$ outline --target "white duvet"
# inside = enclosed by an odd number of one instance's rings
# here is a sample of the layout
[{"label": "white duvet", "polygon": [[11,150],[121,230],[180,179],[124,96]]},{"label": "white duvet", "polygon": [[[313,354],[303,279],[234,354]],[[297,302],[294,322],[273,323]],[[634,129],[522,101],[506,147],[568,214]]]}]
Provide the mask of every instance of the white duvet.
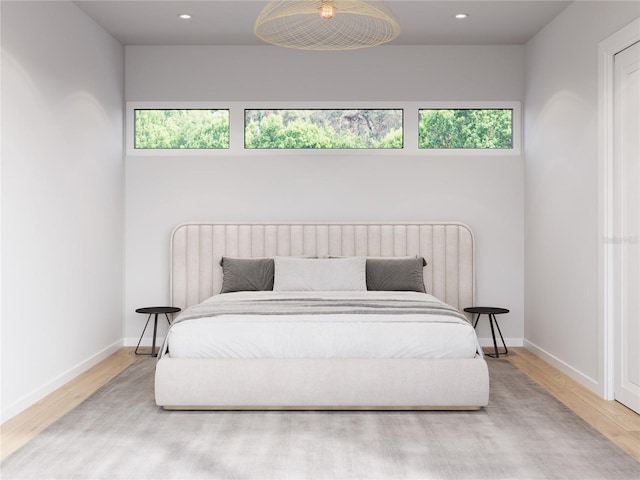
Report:
[{"label": "white duvet", "polygon": [[[227,314],[183,320],[188,310],[178,317],[168,332],[165,347],[173,358],[473,358],[480,350],[474,328],[464,319],[451,315],[406,313],[402,314],[308,314],[284,315]],[[351,292],[241,292],[216,295],[205,301],[200,307],[231,305],[235,302],[249,300],[295,300],[321,296],[334,301],[389,301],[434,302],[445,305],[431,295],[414,292],[385,292],[373,291]]]}]

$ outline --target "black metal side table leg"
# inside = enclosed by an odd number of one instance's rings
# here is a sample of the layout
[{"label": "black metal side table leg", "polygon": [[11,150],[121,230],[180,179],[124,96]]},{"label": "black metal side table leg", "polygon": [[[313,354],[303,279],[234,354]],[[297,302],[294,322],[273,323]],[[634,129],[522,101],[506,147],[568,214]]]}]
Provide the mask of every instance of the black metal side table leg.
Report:
[{"label": "black metal side table leg", "polygon": [[149,314],[147,321],[139,339],[138,343],[134,352],[136,356],[137,355],[145,355],[143,354],[138,353],[138,349],[147,327],[149,322],[151,318],[151,314]]},{"label": "black metal side table leg", "polygon": [[498,323],[496,318],[494,314],[491,314],[492,317],[493,315],[493,319],[497,328],[502,342],[505,350],[504,354],[508,354],[508,350],[502,334]]},{"label": "black metal side table leg", "polygon": [[158,313],[155,313],[154,323],[154,327],[152,343],[151,356],[156,358],[157,354],[155,352],[156,339],[157,329],[158,317]]},{"label": "black metal side table leg", "polygon": [[508,354],[508,350],[500,329],[499,324],[496,319],[494,314],[488,314],[491,329],[494,347],[494,354],[487,353],[486,355],[493,358],[499,358],[500,353],[498,350],[497,343],[495,335],[494,324],[495,322],[495,326],[498,330],[504,349],[503,355]]},{"label": "black metal side table leg", "polygon": [[488,315],[491,329],[494,348],[495,355],[487,354],[487,355],[492,357],[499,358],[499,354],[496,341],[494,328],[492,315],[490,314]]}]

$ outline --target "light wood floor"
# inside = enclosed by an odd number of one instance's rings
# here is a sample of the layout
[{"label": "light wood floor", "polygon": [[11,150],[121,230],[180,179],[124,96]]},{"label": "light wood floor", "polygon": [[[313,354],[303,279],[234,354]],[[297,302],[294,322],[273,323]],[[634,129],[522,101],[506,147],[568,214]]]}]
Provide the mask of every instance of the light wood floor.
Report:
[{"label": "light wood floor", "polygon": [[133,347],[126,347],[121,349],[30,407],[21,413],[2,424],[0,428],[0,462],[61,417],[76,407],[100,388],[123,371],[137,360]]},{"label": "light wood floor", "polygon": [[506,359],[536,382],[594,428],[634,458],[640,463],[640,416],[623,405],[615,401],[606,401],[524,348],[510,348]]},{"label": "light wood floor", "polygon": [[[593,393],[523,348],[510,348],[509,355],[498,360],[488,358],[488,361],[508,361],[521,370],[598,431],[640,462],[640,416],[617,402],[603,400]],[[5,458],[87,398],[99,388],[136,361],[132,346],[122,349],[13,418],[1,425],[0,445],[1,459]]]}]

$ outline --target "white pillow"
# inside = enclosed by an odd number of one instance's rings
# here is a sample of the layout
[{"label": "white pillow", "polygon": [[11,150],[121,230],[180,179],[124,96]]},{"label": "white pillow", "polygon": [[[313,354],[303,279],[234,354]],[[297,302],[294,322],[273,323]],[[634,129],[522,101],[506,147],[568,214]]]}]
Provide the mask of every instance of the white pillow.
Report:
[{"label": "white pillow", "polygon": [[275,257],[274,280],[273,291],[366,291],[366,257],[353,257],[337,259],[310,259],[290,257]]}]

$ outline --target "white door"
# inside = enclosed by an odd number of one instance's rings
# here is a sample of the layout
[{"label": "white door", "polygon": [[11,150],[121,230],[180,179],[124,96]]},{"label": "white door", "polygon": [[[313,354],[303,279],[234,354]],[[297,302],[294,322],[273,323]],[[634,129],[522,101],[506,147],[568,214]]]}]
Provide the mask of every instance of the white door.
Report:
[{"label": "white door", "polygon": [[640,43],[636,43],[615,55],[614,63],[615,94],[614,147],[614,240],[614,284],[615,298],[614,302],[615,356],[615,399],[632,409],[640,414]]}]

